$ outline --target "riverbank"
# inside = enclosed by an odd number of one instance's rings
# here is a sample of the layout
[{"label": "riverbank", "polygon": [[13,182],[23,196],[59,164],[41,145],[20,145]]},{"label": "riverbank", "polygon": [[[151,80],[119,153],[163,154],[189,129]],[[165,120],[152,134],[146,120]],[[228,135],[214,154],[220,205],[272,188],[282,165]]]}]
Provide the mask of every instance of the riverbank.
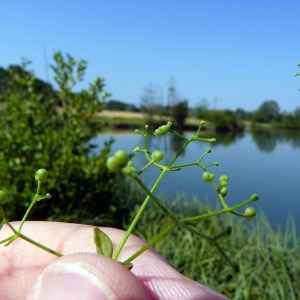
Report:
[{"label": "riverbank", "polygon": [[[145,124],[149,122],[149,118],[147,114],[139,112],[118,111],[104,110],[95,115],[94,120],[95,122],[100,121],[106,123],[107,130],[124,129],[140,129],[144,128]],[[198,128],[200,120],[195,118],[187,118],[185,122],[185,126],[184,130],[194,130]],[[151,121],[153,126],[159,126],[163,124],[170,120],[169,116],[154,115]],[[207,123],[204,129],[210,131],[214,131],[214,127],[212,123],[208,122]]]}]

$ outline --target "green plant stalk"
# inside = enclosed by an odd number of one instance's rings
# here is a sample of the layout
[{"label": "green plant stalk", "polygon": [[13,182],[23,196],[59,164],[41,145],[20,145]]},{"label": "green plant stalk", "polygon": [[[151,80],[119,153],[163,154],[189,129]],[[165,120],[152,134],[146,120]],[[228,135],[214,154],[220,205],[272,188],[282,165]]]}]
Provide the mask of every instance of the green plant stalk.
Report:
[{"label": "green plant stalk", "polygon": [[31,210],[36,203],[38,199],[38,196],[40,191],[41,185],[41,181],[38,181],[38,184],[36,194],[27,210],[23,217],[18,229],[17,233],[20,234],[23,226]]},{"label": "green plant stalk", "polygon": [[140,255],[145,251],[151,247],[157,242],[169,233],[174,229],[176,228],[177,224],[173,223],[170,225],[153,238],[149,241],[148,241],[146,245],[141,248],[135,253],[123,262],[124,264],[128,264]]},{"label": "green plant stalk", "polygon": [[[185,141],[181,148],[165,168],[164,168],[150,191],[151,193],[149,196],[149,193],[145,200],[127,231],[124,237],[118,247],[113,257],[116,260],[125,244],[129,236],[133,230],[151,198],[151,194],[153,194],[166,172],[172,169],[173,164],[181,154],[190,142],[200,139],[201,138],[191,139],[189,140],[182,135],[170,130],[169,133],[177,136],[185,140]],[[172,225],[178,225],[183,226],[179,222],[176,217],[172,215],[168,215],[175,223]],[[144,148],[147,149],[147,144],[146,137],[148,133],[148,126],[146,129],[146,133],[142,134],[144,138]],[[159,235],[154,238],[154,244],[159,240],[161,235]],[[137,252],[137,256],[144,252],[143,247]],[[149,159],[147,152],[145,152],[146,157]],[[168,231],[162,235],[162,237],[168,233]],[[160,206],[161,204],[158,200],[158,205]],[[142,189],[144,187],[141,185]],[[152,246],[149,246],[147,249]],[[206,140],[208,139],[203,139]]]},{"label": "green plant stalk", "polygon": [[[117,248],[113,256],[113,258],[115,261],[118,257],[126,242],[133,230],[145,209],[149,202],[151,198],[152,197],[148,194],[137,214],[130,225],[125,234],[121,242]],[[184,150],[190,142],[186,138],[181,135],[179,135],[180,137],[185,139],[185,143],[184,144],[179,151],[170,162],[167,167],[163,168],[163,169],[153,186],[150,191],[152,195],[153,194],[160,183],[162,179],[166,172],[170,169],[172,165]],[[148,127],[145,127],[147,133],[143,134],[142,134],[144,138],[144,148],[147,149],[147,144],[146,137],[148,133]],[[145,150],[145,154],[148,160],[150,160],[150,159],[146,151]]]},{"label": "green plant stalk", "polygon": [[[113,260],[117,260],[118,257],[126,242],[133,230],[141,216],[149,202],[151,198],[148,194],[144,201],[136,215],[126,232],[122,240],[118,246],[113,256]],[[154,193],[160,182],[167,171],[167,168],[165,168],[161,173],[151,189],[151,193]]]},{"label": "green plant stalk", "polygon": [[139,177],[135,176],[133,177],[144,191],[151,197],[154,202],[169,218],[175,223],[181,227],[187,227],[181,221],[177,219],[175,215],[170,212],[158,199],[158,198],[154,196],[154,194],[149,191],[145,184],[141,181]]},{"label": "green plant stalk", "polygon": [[[223,214],[229,212],[233,212],[233,211],[242,207],[254,201],[256,201],[251,198],[242,203],[237,205],[230,208],[224,209],[217,211],[193,217],[184,218],[182,221],[186,224],[188,224],[192,222],[199,221],[208,218]],[[176,228],[177,224],[173,223],[166,228],[156,236],[152,239],[144,246],[131,256],[123,262],[126,264],[129,263],[136,258],[141,254],[152,246],[175,228]]]},{"label": "green plant stalk", "polygon": [[[38,247],[47,252],[59,257],[63,256],[64,255],[54,250],[39,243],[35,241],[24,235],[18,231],[8,222],[6,224],[15,234],[8,238],[0,242],[2,243],[6,241],[9,243],[5,245],[8,245],[17,238],[20,238]],[[7,241],[9,240],[11,241]]]}]

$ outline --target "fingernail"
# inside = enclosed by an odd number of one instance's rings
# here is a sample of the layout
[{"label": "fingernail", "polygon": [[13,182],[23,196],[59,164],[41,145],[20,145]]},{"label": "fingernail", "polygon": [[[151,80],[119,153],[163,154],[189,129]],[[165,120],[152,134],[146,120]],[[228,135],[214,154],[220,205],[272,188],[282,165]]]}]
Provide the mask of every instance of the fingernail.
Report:
[{"label": "fingernail", "polygon": [[57,260],[45,268],[40,279],[35,288],[34,299],[45,300],[62,299],[66,300],[70,299],[74,300],[81,299],[91,299],[89,300],[98,299],[119,299],[118,297],[110,287],[98,277],[94,274],[92,270],[89,270],[80,263],[60,260]]}]

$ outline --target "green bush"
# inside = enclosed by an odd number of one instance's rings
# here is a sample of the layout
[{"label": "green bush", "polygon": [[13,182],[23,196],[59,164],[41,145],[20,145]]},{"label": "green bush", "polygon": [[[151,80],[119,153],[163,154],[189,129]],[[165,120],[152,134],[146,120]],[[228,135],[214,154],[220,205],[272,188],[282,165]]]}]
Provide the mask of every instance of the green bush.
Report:
[{"label": "green bush", "polygon": [[234,132],[243,131],[244,127],[242,123],[238,121],[237,115],[233,112],[229,110],[205,110],[200,112],[200,113],[196,116],[202,120],[205,120],[209,122],[212,122],[216,131],[223,132],[227,132],[232,131]]},{"label": "green bush", "polygon": [[77,62],[69,55],[63,55],[59,52],[54,55],[54,64],[52,68],[58,91],[46,96],[42,89],[37,89],[36,80],[33,72],[27,70],[28,63],[23,63],[20,68],[9,68],[4,91],[1,95],[0,140],[0,185],[2,189],[6,189],[10,197],[7,210],[7,217],[12,220],[21,218],[34,193],[36,183],[33,176],[38,168],[45,168],[50,172],[44,188],[52,195],[52,199],[41,201],[30,215],[32,219],[44,219],[74,222],[102,224],[104,221],[116,226],[120,226],[120,221],[113,218],[117,209],[115,191],[118,187],[116,175],[108,171],[106,167],[106,160],[110,151],[111,142],[107,143],[98,155],[92,155],[90,141],[104,126],[101,122],[91,122],[92,116],[102,109],[103,102],[107,95],[104,89],[104,79],[98,78],[87,89],[83,89],[79,92],[73,92],[74,88],[78,82],[82,81],[87,64],[83,59]]}]

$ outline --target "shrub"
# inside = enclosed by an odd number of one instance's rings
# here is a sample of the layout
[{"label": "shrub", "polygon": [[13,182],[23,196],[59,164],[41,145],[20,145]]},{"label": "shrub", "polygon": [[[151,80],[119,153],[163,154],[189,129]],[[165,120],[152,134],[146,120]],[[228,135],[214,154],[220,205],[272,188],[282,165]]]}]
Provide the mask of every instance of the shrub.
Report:
[{"label": "shrub", "polygon": [[107,143],[98,155],[91,155],[92,146],[89,141],[104,127],[101,122],[91,122],[91,117],[102,108],[104,100],[108,94],[104,90],[104,79],[98,77],[88,88],[75,93],[73,90],[77,83],[82,81],[87,64],[84,60],[76,61],[69,55],[63,55],[59,52],[54,54],[54,63],[51,67],[55,74],[54,78],[59,90],[51,95],[46,95],[37,88],[36,79],[33,72],[27,70],[28,62],[23,62],[20,68],[10,68],[6,81],[5,93],[1,94],[2,106],[0,124],[1,131],[0,136],[0,182],[1,188],[5,188],[10,196],[9,207],[7,211],[7,217],[11,220],[21,218],[31,198],[36,185],[33,178],[37,169],[42,168],[49,170],[49,175],[47,181],[47,190],[52,196],[52,200],[41,201],[32,213],[30,218],[57,220],[86,223],[100,223],[116,212],[115,206],[112,201],[117,182],[116,175],[108,171],[106,167],[106,160],[110,150],[111,141]]}]

